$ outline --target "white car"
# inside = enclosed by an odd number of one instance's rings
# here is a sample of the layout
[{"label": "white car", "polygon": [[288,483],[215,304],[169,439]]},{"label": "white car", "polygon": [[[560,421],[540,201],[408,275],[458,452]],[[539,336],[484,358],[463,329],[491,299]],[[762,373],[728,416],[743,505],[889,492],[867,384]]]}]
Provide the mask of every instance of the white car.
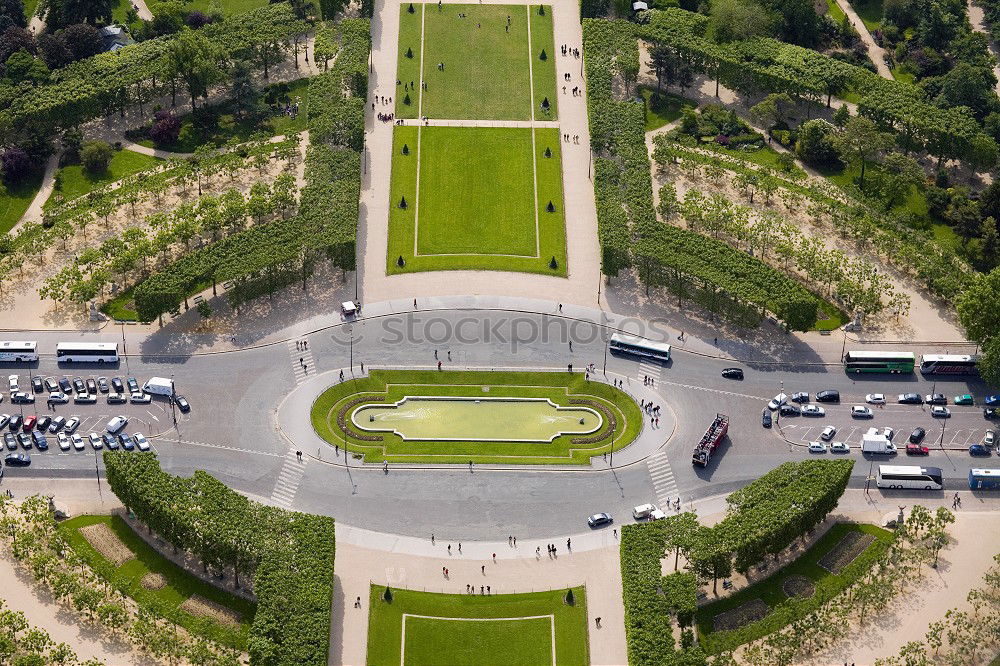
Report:
[{"label": "white car", "polygon": [[814,404],[810,404],[802,407],[801,412],[803,416],[814,416],[821,417],[825,415],[825,411],[823,407]]},{"label": "white car", "polygon": [[984,435],[983,445],[988,446],[994,446],[996,443],[996,436],[995,431],[991,430],[987,430]]},{"label": "white car", "polygon": [[106,428],[108,433],[112,434],[116,434],[123,430],[128,423],[128,418],[124,416],[120,415],[112,418],[108,423]]},{"label": "white car", "polygon": [[65,393],[61,392],[55,392],[48,395],[47,402],[50,404],[65,404],[69,402],[69,397]]},{"label": "white car", "polygon": [[85,443],[82,437],[78,434],[73,434],[71,437],[73,445],[76,451],[85,451]]},{"label": "white car", "polygon": [[949,418],[950,416],[950,411],[947,407],[936,405],[931,408],[931,413],[932,417]]},{"label": "white car", "polygon": [[75,416],[71,417],[65,424],[63,430],[71,434],[76,430],[80,423],[80,418]]},{"label": "white car", "polygon": [[880,393],[873,394],[866,394],[866,402],[870,404],[883,405],[886,403],[885,395]]},{"label": "white car", "polygon": [[97,400],[97,396],[86,393],[78,393],[74,398],[74,404],[94,404]]},{"label": "white car", "polygon": [[133,404],[148,404],[151,402],[151,398],[150,394],[141,392],[133,392],[130,396],[130,402]]},{"label": "white car", "polygon": [[820,436],[822,440],[826,441],[830,441],[835,435],[837,431],[837,428],[833,426],[826,426],[822,431]]},{"label": "white car", "polygon": [[826,453],[828,449],[826,443],[815,441],[809,442],[808,448],[811,453]]},{"label": "white car", "polygon": [[70,442],[69,438],[65,432],[59,432],[57,435],[57,439],[59,448],[63,451],[69,451],[70,447]]},{"label": "white car", "polygon": [[850,449],[846,443],[842,442],[833,442],[830,446],[831,452],[836,453],[849,453]]},{"label": "white car", "polygon": [[11,393],[19,391],[18,380],[19,382],[19,376],[16,374],[12,374],[8,376],[9,384],[9,389]]},{"label": "white car", "polygon": [[873,418],[873,414],[870,408],[866,406],[860,406],[856,405],[851,407],[851,413],[852,417],[857,418]]},{"label": "white car", "polygon": [[97,433],[91,432],[88,436],[90,442],[92,447],[96,450],[103,449],[103,441],[101,437]]},{"label": "white car", "polygon": [[889,427],[885,427],[882,432],[883,436],[887,439],[891,441],[893,438],[895,432],[893,428]]},{"label": "white car", "polygon": [[787,395],[783,393],[779,393],[767,405],[768,409],[773,411],[778,409],[779,407],[787,402]]},{"label": "white car", "polygon": [[136,445],[139,451],[150,451],[150,445],[148,441],[143,434],[139,433],[132,434],[132,438]]}]

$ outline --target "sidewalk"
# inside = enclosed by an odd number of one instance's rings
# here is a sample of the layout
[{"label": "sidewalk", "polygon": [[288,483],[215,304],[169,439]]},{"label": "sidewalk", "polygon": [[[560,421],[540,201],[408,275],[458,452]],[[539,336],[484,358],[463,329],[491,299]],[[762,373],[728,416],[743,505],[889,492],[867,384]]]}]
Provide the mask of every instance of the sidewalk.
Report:
[{"label": "sidewalk", "polygon": [[836,0],[837,5],[845,13],[867,50],[870,59],[876,67],[879,75],[887,80],[895,80],[886,62],[887,52],[876,43],[873,37],[848,0]]}]

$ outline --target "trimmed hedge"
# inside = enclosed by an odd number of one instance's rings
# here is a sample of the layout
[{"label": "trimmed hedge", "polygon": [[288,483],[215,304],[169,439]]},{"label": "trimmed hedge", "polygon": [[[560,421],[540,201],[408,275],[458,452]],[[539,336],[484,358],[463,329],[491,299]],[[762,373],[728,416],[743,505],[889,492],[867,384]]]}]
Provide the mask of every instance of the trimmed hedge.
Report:
[{"label": "trimmed hedge", "polygon": [[670,617],[671,606],[666,597],[658,592],[662,577],[660,573],[666,535],[663,521],[654,521],[646,523],[625,525],[621,530],[620,556],[629,666],[651,666],[663,664],[667,656],[672,654],[675,648]]},{"label": "trimmed hedge", "polygon": [[238,575],[252,573],[257,606],[247,643],[251,666],[325,666],[328,657],[334,574],[335,540],[333,518],[293,512],[252,502],[201,470],[188,480],[162,472],[155,453],[103,452],[108,484],[124,505],[157,534],[174,545],[196,554],[209,567],[233,567]]}]

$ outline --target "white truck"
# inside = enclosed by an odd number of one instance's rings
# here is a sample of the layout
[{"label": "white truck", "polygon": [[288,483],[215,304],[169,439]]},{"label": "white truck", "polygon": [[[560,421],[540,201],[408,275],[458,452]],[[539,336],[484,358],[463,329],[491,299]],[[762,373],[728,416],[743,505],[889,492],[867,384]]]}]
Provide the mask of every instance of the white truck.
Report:
[{"label": "white truck", "polygon": [[171,397],[174,393],[173,383],[170,379],[159,377],[151,377],[142,387],[143,392],[146,393]]},{"label": "white truck", "polygon": [[871,428],[863,435],[862,442],[862,452],[867,453],[876,454],[893,455],[897,453],[897,447],[883,434],[878,432],[877,428]]}]

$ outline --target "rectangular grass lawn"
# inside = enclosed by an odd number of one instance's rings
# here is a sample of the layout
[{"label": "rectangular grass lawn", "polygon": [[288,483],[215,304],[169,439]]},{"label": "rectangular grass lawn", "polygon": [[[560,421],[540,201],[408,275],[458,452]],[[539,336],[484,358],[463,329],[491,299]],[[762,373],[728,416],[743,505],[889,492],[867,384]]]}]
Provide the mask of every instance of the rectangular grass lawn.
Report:
[{"label": "rectangular grass lawn", "polygon": [[[559,136],[557,129],[421,127],[395,127],[390,195],[390,223],[387,270],[390,274],[411,271],[470,269],[523,271],[566,276],[565,228]],[[420,164],[418,193],[417,160]],[[398,257],[403,257],[405,265],[399,266]]]},{"label": "rectangular grass lawn", "polygon": [[404,3],[400,7],[400,22],[398,43],[397,82],[395,97],[395,113],[398,118],[417,118],[419,102],[421,49],[421,21],[425,5],[414,3],[414,13],[409,13],[409,4]]},{"label": "rectangular grass lawn", "polygon": [[6,233],[16,225],[27,210],[40,188],[43,175],[43,169],[38,169],[37,171],[29,175],[22,183],[10,186],[0,183],[0,233]]},{"label": "rectangular grass lawn", "polygon": [[370,593],[370,606],[367,662],[370,666],[445,664],[452,666],[539,666],[553,664],[553,637],[554,643],[555,663],[565,666],[588,664],[587,619],[585,591],[583,587],[574,588],[574,605],[565,604],[566,589],[527,594],[483,595],[452,595],[392,589],[392,602],[383,601],[384,587],[372,585]]},{"label": "rectangular grass lawn", "polygon": [[50,202],[57,200],[60,195],[65,200],[74,199],[102,186],[118,181],[126,177],[153,166],[162,160],[155,157],[129,150],[115,151],[107,168],[104,172],[97,174],[90,173],[80,164],[64,166],[56,172],[56,185],[50,198]]},{"label": "rectangular grass lawn", "polygon": [[[532,78],[535,103],[533,107],[535,120],[554,120],[558,118],[557,110],[558,100],[556,77],[556,54],[554,42],[552,8],[547,5],[530,5],[530,15]],[[549,112],[545,112],[541,107],[542,101],[547,97],[550,104]],[[540,8],[543,13],[539,13]]]}]

